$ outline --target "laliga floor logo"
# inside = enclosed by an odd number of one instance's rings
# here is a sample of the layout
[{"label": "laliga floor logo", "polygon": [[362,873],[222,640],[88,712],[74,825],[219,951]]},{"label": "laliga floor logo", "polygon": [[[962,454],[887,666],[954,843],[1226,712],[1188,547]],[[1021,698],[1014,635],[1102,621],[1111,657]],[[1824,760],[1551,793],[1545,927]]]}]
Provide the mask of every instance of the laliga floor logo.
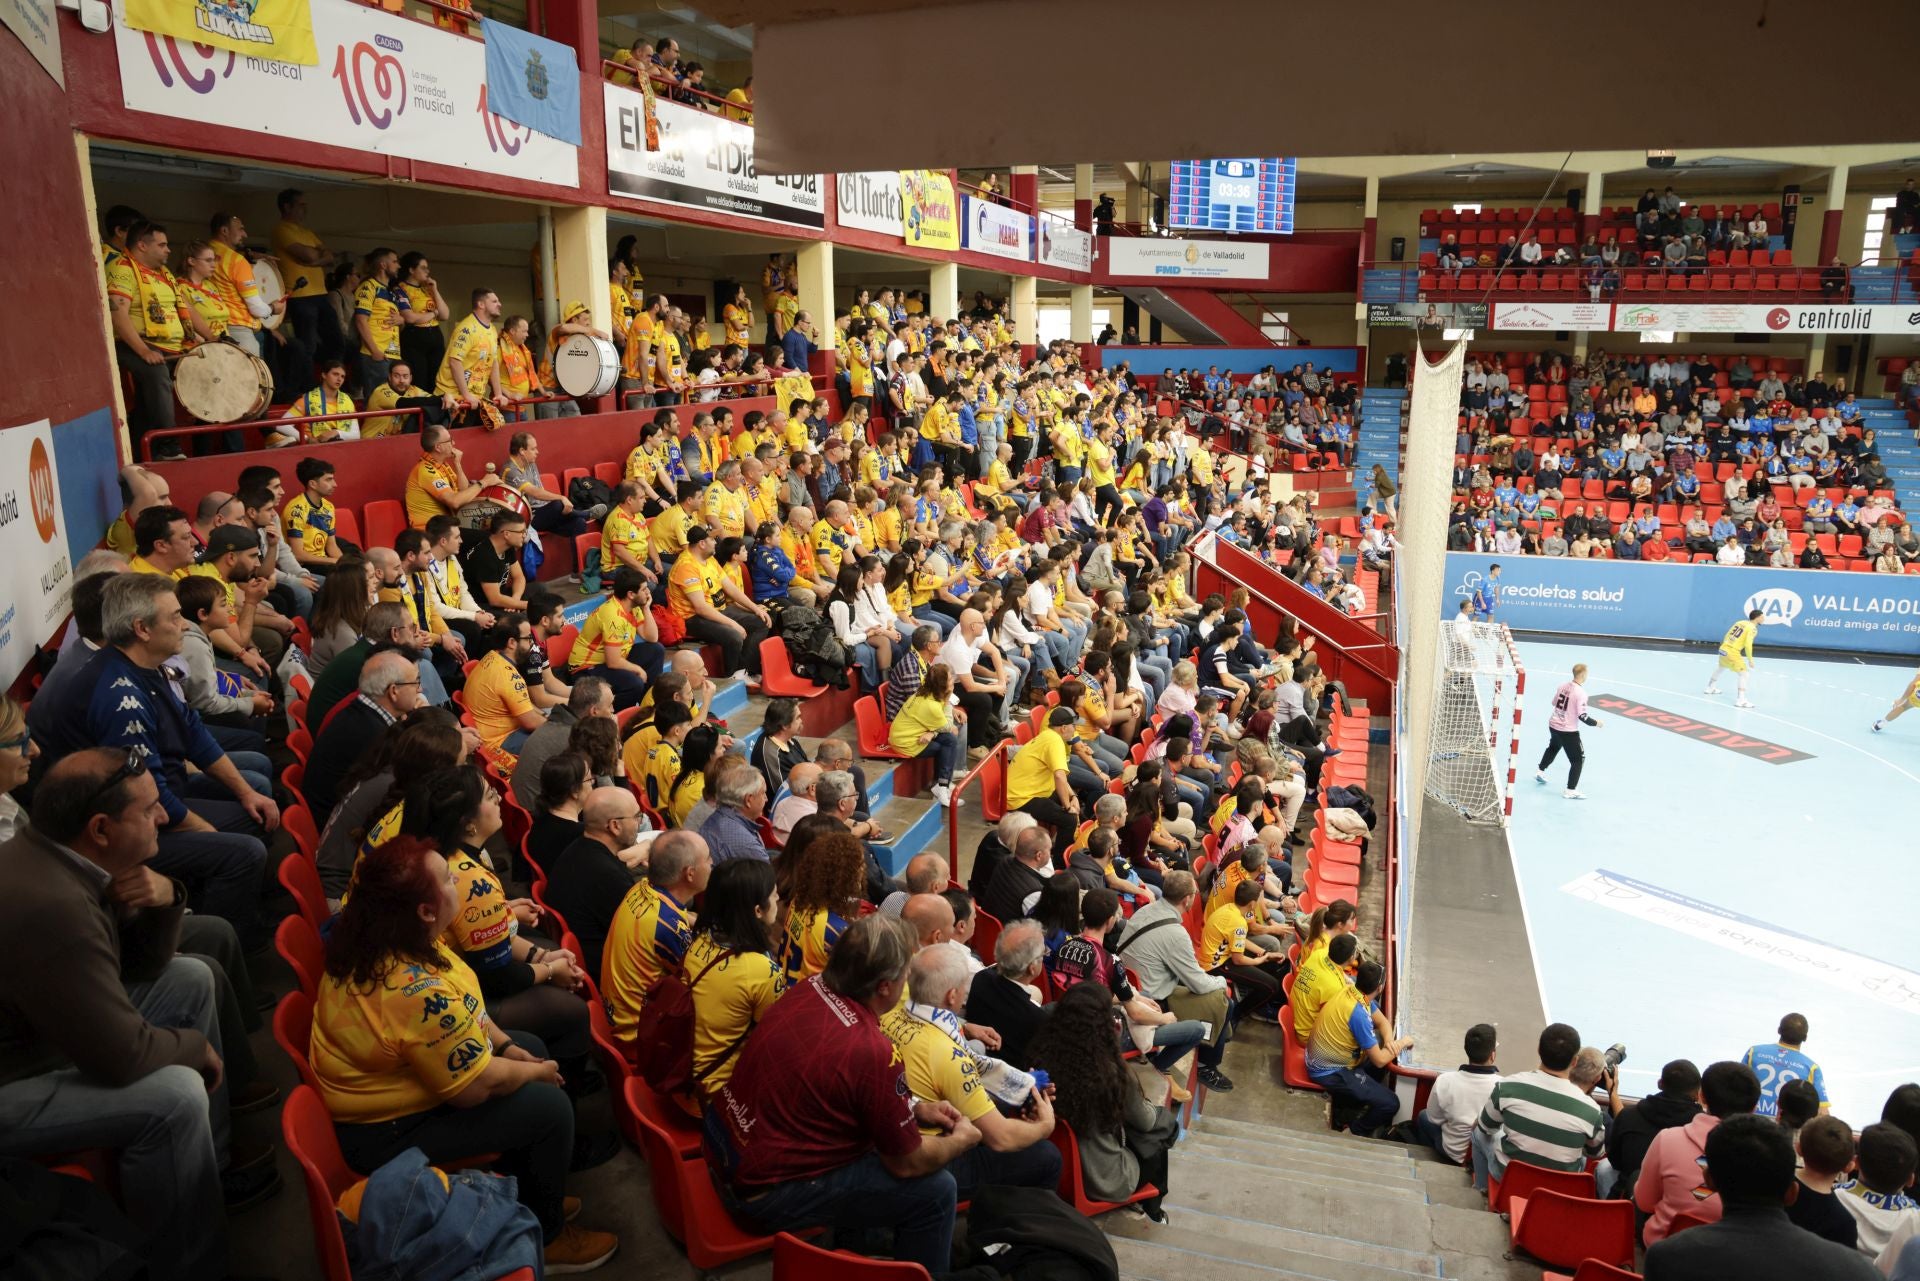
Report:
[{"label": "laliga floor logo", "polygon": [[1769,310],[1765,317],[1765,324],[1769,329],[1777,332],[1786,330],[1790,326],[1792,317],[1789,309],[1781,307],[1774,307]]},{"label": "laliga floor logo", "polygon": [[51,543],[55,535],[56,503],[52,470],[45,443],[42,439],[35,439],[31,446],[29,462],[29,491],[32,515],[36,531],[42,543]]},{"label": "laliga floor logo", "polygon": [[1755,593],[1747,598],[1742,610],[1749,612],[1756,610],[1762,611],[1761,624],[1790,626],[1803,608],[1803,601],[1799,594],[1787,588],[1768,588]]}]

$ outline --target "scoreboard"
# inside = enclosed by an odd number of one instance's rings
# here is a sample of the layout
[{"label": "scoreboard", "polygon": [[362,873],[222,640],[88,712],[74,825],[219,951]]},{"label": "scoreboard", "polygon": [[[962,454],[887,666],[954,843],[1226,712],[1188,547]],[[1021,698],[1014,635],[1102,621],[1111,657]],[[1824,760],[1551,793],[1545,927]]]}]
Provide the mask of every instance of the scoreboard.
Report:
[{"label": "scoreboard", "polygon": [[1227,159],[1176,161],[1171,165],[1167,220],[1170,229],[1233,233],[1291,234],[1293,227],[1297,159],[1293,158],[1235,158]]}]

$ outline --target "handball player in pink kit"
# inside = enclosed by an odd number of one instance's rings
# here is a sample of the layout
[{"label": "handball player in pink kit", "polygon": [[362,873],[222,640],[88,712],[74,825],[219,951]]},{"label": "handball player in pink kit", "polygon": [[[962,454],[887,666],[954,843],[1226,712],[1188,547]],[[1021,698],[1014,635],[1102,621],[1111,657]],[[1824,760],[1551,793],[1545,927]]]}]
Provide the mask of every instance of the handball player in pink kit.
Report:
[{"label": "handball player in pink kit", "polygon": [[1549,724],[1551,741],[1537,768],[1535,780],[1542,785],[1549,782],[1545,772],[1563,750],[1569,759],[1570,769],[1564,796],[1569,799],[1586,799],[1578,788],[1585,756],[1579,728],[1583,725],[1599,728],[1602,722],[1587,713],[1587,694],[1583,688],[1589,671],[1584,663],[1573,666],[1571,678],[1556,689]]}]

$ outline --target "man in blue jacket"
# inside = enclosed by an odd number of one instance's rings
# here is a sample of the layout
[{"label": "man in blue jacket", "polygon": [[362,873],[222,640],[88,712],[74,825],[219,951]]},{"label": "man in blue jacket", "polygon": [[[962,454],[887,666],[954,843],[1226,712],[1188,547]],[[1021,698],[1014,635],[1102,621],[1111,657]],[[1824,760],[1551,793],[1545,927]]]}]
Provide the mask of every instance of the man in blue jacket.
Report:
[{"label": "man in blue jacket", "polygon": [[186,625],[170,578],[132,573],[117,576],[105,589],[102,610],[104,644],[53,707],[36,698],[34,732],[48,765],[74,751],[92,747],[122,748],[142,756],[155,781],[164,815],[154,869],[188,884],[194,910],[227,919],[250,949],[266,940],[256,912],[267,852],[259,836],[279,826],[277,804],[242,773],[172,687],[161,665],[180,651]]}]

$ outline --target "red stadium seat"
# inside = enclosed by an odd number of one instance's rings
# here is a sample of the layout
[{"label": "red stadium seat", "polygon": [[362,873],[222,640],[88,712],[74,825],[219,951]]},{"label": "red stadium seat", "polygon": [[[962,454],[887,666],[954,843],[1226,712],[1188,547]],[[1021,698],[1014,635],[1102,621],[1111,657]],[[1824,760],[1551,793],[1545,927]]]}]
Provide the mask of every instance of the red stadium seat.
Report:
[{"label": "red stadium seat", "polygon": [[277,876],[280,883],[294,899],[300,912],[318,936],[328,917],[325,894],[314,862],[306,857],[282,859],[277,870]]},{"label": "red stadium seat", "polygon": [[1284,1044],[1283,1063],[1283,1078],[1288,1087],[1319,1092],[1325,1091],[1306,1074],[1304,1048],[1295,1032],[1292,1013],[1289,1006],[1283,1006],[1280,1011],[1279,1022],[1283,1035]]},{"label": "red stadium seat", "polygon": [[1137,1203],[1159,1194],[1160,1190],[1148,1183],[1120,1202],[1091,1199],[1086,1190],[1078,1150],[1077,1140],[1070,1125],[1062,1118],[1056,1122],[1051,1138],[1061,1154],[1061,1170],[1058,1195],[1081,1214],[1090,1217]]},{"label": "red stadium seat", "polygon": [[1541,1281],[1645,1281],[1641,1274],[1609,1264],[1597,1259],[1588,1259],[1581,1262],[1576,1272],[1570,1275],[1543,1271]]},{"label": "red stadium seat", "polygon": [[[319,837],[312,815],[304,805],[292,805],[282,812],[282,823],[301,854],[310,865],[316,859]],[[288,786],[298,792],[298,783],[295,779],[296,772],[303,779],[304,767],[296,762],[287,772]]]},{"label": "red stadium seat", "polygon": [[774,1246],[773,1281],[929,1281],[929,1272],[920,1264],[870,1258],[843,1250],[832,1250],[812,1245],[789,1233],[782,1232],[776,1237]]},{"label": "red stadium seat", "polygon": [[1634,1206],[1628,1201],[1587,1199],[1544,1190],[1524,1198],[1515,1197],[1509,1202],[1511,1249],[1556,1266],[1576,1266],[1592,1257],[1623,1268],[1632,1266],[1635,1255]]},{"label": "red stadium seat", "polygon": [[883,717],[882,709],[875,696],[869,695],[857,700],[854,707],[860,753],[864,757],[897,760],[911,759],[892,746],[888,738],[889,724]]},{"label": "red stadium seat", "polygon": [[1571,1196],[1594,1198],[1597,1194],[1594,1176],[1584,1170],[1571,1172],[1551,1170],[1523,1162],[1509,1162],[1501,1178],[1489,1177],[1488,1208],[1495,1213],[1506,1213],[1511,1198],[1528,1196],[1537,1191],[1548,1190]]},{"label": "red stadium seat", "polygon": [[274,1039],[293,1064],[304,1083],[316,1090],[320,1087],[311,1067],[310,1053],[314,998],[302,990],[295,990],[283,996],[274,1009],[272,1028]]},{"label": "red stadium seat", "polygon": [[364,509],[368,547],[392,548],[397,536],[408,527],[404,506],[398,500],[383,499],[368,502]]},{"label": "red stadium seat", "polygon": [[317,994],[318,985],[324,971],[324,950],[319,934],[303,915],[296,913],[283,918],[275,933],[275,949],[293,972],[300,989],[311,997]]},{"label": "red stadium seat", "polygon": [[[682,1244],[692,1265],[705,1271],[772,1248],[774,1237],[751,1234],[733,1220],[714,1187],[704,1160],[682,1161],[677,1157],[671,1136],[642,1111],[637,1117],[655,1205],[664,1228]],[[628,1092],[644,1084],[637,1077],[628,1079]]]}]

